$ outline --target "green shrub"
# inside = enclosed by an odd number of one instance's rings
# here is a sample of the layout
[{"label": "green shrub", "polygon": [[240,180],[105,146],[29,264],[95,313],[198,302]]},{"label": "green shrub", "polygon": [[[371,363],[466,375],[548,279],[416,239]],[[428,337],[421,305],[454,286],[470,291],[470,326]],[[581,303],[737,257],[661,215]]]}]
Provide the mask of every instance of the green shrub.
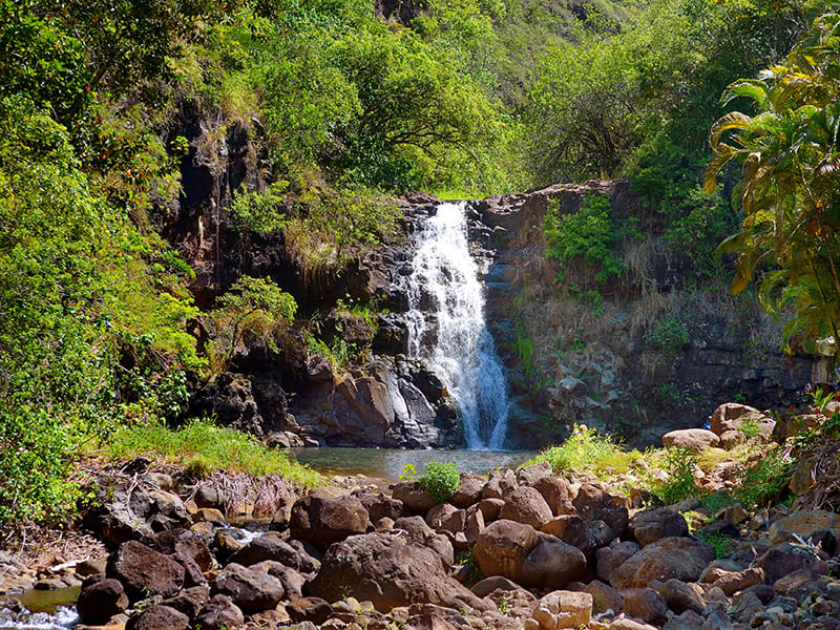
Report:
[{"label": "green shrub", "polygon": [[544,225],[545,234],[549,245],[549,256],[566,265],[578,261],[584,262],[587,268],[585,281],[605,282],[615,276],[619,276],[623,270],[623,265],[616,251],[620,238],[619,229],[612,216],[612,210],[609,197],[605,195],[590,195],[585,198],[578,212],[571,214],[562,214],[558,202],[550,202]]},{"label": "green shrub", "polygon": [[427,490],[436,503],[442,503],[449,499],[458,489],[460,482],[460,475],[457,466],[454,462],[444,462],[432,461],[427,464],[423,475],[417,479],[421,486]]},{"label": "green shrub", "polygon": [[693,474],[693,468],[697,462],[696,458],[690,449],[680,448],[669,448],[665,454],[665,465],[669,480],[662,482],[655,482],[652,487],[652,491],[662,500],[665,505],[672,505],[695,495],[697,491]]},{"label": "green shrub", "polygon": [[685,324],[675,317],[665,317],[658,320],[645,335],[645,340],[657,347],[671,360],[675,358],[683,347],[690,342],[690,337],[689,332]]},{"label": "green shrub", "polygon": [[554,472],[590,470],[600,477],[627,472],[634,460],[642,456],[638,451],[625,451],[608,436],[599,435],[596,430],[582,425],[574,425],[573,433],[562,445],[552,447],[542,452],[525,464],[548,462]]},{"label": "green shrub", "polygon": [[753,509],[770,504],[781,499],[788,485],[793,462],[777,449],[766,454],[752,467],[741,471],[737,478],[738,484],[733,490],[733,497],[747,509]]},{"label": "green shrub", "polygon": [[716,558],[719,559],[727,555],[732,548],[732,539],[722,534],[705,534],[701,533],[698,537],[704,542],[714,548],[715,552]]}]

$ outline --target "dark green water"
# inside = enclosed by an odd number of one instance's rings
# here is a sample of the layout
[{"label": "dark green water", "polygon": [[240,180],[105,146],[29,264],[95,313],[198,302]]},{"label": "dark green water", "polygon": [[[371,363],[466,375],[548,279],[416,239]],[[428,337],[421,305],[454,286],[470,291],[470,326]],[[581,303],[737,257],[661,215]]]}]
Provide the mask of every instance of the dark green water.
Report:
[{"label": "dark green water", "polygon": [[308,449],[293,449],[293,454],[301,464],[307,464],[315,470],[326,474],[349,475],[361,474],[370,477],[396,481],[403,472],[407,463],[413,465],[418,473],[422,474],[426,464],[431,461],[455,462],[461,472],[470,471],[484,474],[493,469],[517,467],[535,455],[534,451],[446,450],[420,450],[341,448],[310,448]]}]

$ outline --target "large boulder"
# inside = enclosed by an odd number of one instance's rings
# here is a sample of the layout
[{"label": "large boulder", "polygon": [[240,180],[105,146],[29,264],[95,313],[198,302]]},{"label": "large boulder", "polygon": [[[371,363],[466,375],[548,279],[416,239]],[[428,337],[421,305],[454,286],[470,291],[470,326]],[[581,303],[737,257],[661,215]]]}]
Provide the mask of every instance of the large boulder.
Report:
[{"label": "large boulder", "polygon": [[667,508],[658,508],[641,511],[634,515],[629,524],[629,531],[641,545],[645,546],[662,538],[684,536],[688,535],[688,525],[683,515]]},{"label": "large boulder", "polygon": [[83,622],[95,625],[105,621],[127,609],[129,602],[121,582],[115,579],[103,579],[88,585],[82,589],[77,602],[77,611]]},{"label": "large boulder", "polygon": [[616,537],[621,537],[626,530],[629,520],[629,513],[626,507],[617,503],[612,496],[593,484],[583,484],[578,491],[577,496],[573,499],[573,504],[579,515],[587,521],[600,520],[605,522],[610,528]]},{"label": "large boulder", "polygon": [[202,571],[206,571],[211,568],[213,560],[210,550],[199,535],[194,532],[181,528],[159,532],[148,544],[152,548],[166,555],[182,554],[191,558]]},{"label": "large boulder", "polygon": [[426,516],[425,522],[437,532],[446,531],[450,532],[454,534],[463,531],[466,520],[466,513],[464,509],[459,509],[448,503],[442,503],[436,505],[430,509]]},{"label": "large boulder", "polygon": [[624,541],[615,543],[608,547],[601,548],[596,551],[596,564],[597,574],[600,579],[614,585],[616,581],[615,576],[618,569],[631,557],[640,551],[641,547],[638,543],[631,541]]},{"label": "large boulder", "polygon": [[290,527],[292,536],[310,543],[323,552],[331,545],[353,535],[364,533],[370,523],[368,513],[364,506],[356,497],[348,496],[333,498],[323,498],[315,496],[309,496],[296,501],[292,509]]},{"label": "large boulder", "polygon": [[550,476],[537,479],[531,486],[541,494],[551,509],[553,514],[558,515],[568,514],[573,494],[570,483],[566,479]]},{"label": "large boulder", "polygon": [[737,403],[727,403],[718,407],[712,415],[711,424],[711,431],[718,435],[722,446],[727,447],[745,440],[745,435],[740,429],[746,423],[755,423],[761,436],[767,439],[772,434],[776,423],[758,410],[752,407]]},{"label": "large boulder", "polygon": [[156,605],[133,617],[126,623],[125,630],[188,630],[190,625],[190,620],[188,616],[170,607],[162,605]]},{"label": "large boulder", "polygon": [[233,600],[226,595],[218,594],[212,597],[202,608],[196,618],[195,623],[197,630],[219,630],[237,628],[244,623],[244,617],[240,608],[234,604]]},{"label": "large boulder", "polygon": [[534,464],[521,468],[517,473],[517,482],[521,485],[525,485],[532,486],[541,479],[552,476],[552,470],[551,465],[547,462],[539,462],[541,463]]},{"label": "large boulder", "polygon": [[411,512],[418,513],[426,513],[435,503],[428,491],[415,481],[405,481],[394,484],[393,488],[393,498],[402,502]]},{"label": "large boulder", "polygon": [[450,497],[449,502],[457,507],[465,509],[480,501],[482,497],[482,490],[486,480],[481,476],[474,473],[462,473],[460,483],[458,490]]},{"label": "large boulder", "polygon": [[587,627],[590,623],[593,605],[593,596],[586,592],[560,591],[554,591],[540,599],[525,627],[530,630],[557,630],[565,628],[576,628]]},{"label": "large boulder", "polygon": [[360,601],[369,601],[380,611],[388,611],[395,607],[406,606],[415,603],[428,603],[457,608],[465,606],[484,611],[490,606],[447,575],[438,555],[431,550],[408,544],[399,537],[386,533],[371,533],[351,537],[331,547],[324,556],[321,569],[309,586],[309,593],[335,603],[350,594]]},{"label": "large boulder", "polygon": [[229,562],[248,567],[266,561],[274,561],[297,570],[300,566],[299,553],[283,539],[282,535],[276,532],[270,531],[254,539],[231,556]]},{"label": "large boulder", "polygon": [[474,555],[479,566],[486,576],[502,575],[526,587],[545,588],[563,588],[582,574],[586,567],[586,558],[580,550],[563,542],[554,536],[538,532],[529,525],[507,520],[499,520],[486,527],[478,539],[474,549]]},{"label": "large boulder", "polygon": [[715,551],[711,546],[688,537],[669,537],[660,539],[648,545],[625,561],[615,572],[613,586],[620,589],[636,587],[643,588],[653,581],[664,582],[672,578],[687,582],[697,581],[708,564],[715,560]]},{"label": "large boulder", "polygon": [[627,613],[634,617],[657,626],[661,626],[668,621],[668,606],[666,601],[659,593],[652,589],[648,588],[631,588],[622,592],[624,600],[624,608]]},{"label": "large boulder", "polygon": [[665,447],[683,448],[691,450],[698,453],[707,448],[712,447],[717,447],[720,443],[720,437],[712,431],[694,428],[671,431],[662,436],[662,440]]},{"label": "large boulder", "polygon": [[230,564],[214,579],[211,591],[213,595],[221,594],[230,597],[234,604],[247,614],[254,613],[274,608],[284,595],[284,590],[281,582],[267,573],[255,569],[247,568],[237,564]]},{"label": "large boulder", "polygon": [[542,528],[553,516],[551,509],[540,492],[529,486],[521,486],[508,496],[498,518],[527,524],[537,529]]},{"label": "large boulder", "polygon": [[126,593],[132,602],[151,596],[158,595],[165,597],[173,596],[184,584],[185,568],[171,557],[162,554],[136,541],[127,541],[109,559],[106,571],[108,577],[118,580],[122,583]]}]

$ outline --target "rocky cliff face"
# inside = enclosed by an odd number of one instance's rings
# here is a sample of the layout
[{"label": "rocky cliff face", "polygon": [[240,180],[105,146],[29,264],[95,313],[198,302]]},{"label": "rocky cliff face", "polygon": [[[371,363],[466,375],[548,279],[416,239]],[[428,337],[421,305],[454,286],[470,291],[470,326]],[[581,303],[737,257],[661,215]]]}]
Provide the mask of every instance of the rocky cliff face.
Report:
[{"label": "rocky cliff face", "polygon": [[[597,308],[569,295],[556,282],[558,264],[547,258],[542,226],[550,203],[556,203],[561,213],[577,213],[586,195],[608,195],[614,212],[623,218],[644,216],[644,210],[625,183],[596,181],[489,198],[470,203],[470,236],[486,287],[488,321],[507,369],[513,399],[510,447],[536,448],[567,435],[573,423],[586,423],[624,435],[639,443],[654,441],[663,429],[699,426],[721,400],[744,399],[759,407],[786,406],[801,397],[803,385],[813,380],[814,362],[810,357],[783,357],[779,352],[775,326],[744,300],[731,300],[723,288],[690,290],[685,265],[667,253],[655,225],[647,225],[644,245],[623,253],[628,278],[607,288]],[[408,237],[439,203],[433,196],[417,192],[396,200],[403,214],[400,238],[357,253],[341,272],[311,278],[287,245],[282,231],[264,237],[231,229],[230,201],[243,186],[256,187],[265,156],[260,143],[261,128],[257,120],[213,124],[186,109],[171,134],[187,136],[192,148],[182,163],[183,194],[178,207],[157,214],[162,233],[197,272],[191,287],[199,306],[206,309],[243,274],[269,278],[296,297],[302,314],[321,314],[321,336],[371,348],[366,360],[351,369],[338,369],[329,360],[310,353],[303,335],[290,330],[278,354],[255,342],[238,349],[230,372],[207,383],[195,382],[189,414],[210,414],[283,446],[326,444],[404,447],[451,446],[462,440],[453,404],[431,366],[418,359],[407,359],[406,296],[403,279],[411,273],[412,254]],[[661,321],[677,322],[688,334],[688,342],[666,351],[650,335]],[[349,299],[367,303],[374,300],[383,311],[372,320],[358,319],[334,308],[338,300]]]},{"label": "rocky cliff face", "polygon": [[[550,202],[563,214],[576,213],[587,195],[608,195],[614,213],[623,218],[644,216],[644,210],[625,182],[594,181],[583,184],[558,185],[524,194],[495,196],[476,202],[475,236],[488,260],[485,277],[490,322],[509,369],[509,383],[515,399],[511,446],[533,447],[567,434],[573,422],[584,423],[621,434],[639,444],[652,443],[663,428],[699,427],[714,408],[724,400],[745,400],[762,408],[784,407],[802,400],[806,384],[819,381],[820,364],[814,357],[781,355],[777,325],[745,298],[732,299],[725,286],[705,288],[686,272],[684,262],[666,252],[657,226],[645,226],[644,261],[636,250],[622,251],[628,278],[603,290],[603,303],[593,307],[566,293],[556,279],[559,265],[547,258],[543,224]],[[652,333],[662,321],[675,322],[686,332],[687,342],[665,350]]]}]

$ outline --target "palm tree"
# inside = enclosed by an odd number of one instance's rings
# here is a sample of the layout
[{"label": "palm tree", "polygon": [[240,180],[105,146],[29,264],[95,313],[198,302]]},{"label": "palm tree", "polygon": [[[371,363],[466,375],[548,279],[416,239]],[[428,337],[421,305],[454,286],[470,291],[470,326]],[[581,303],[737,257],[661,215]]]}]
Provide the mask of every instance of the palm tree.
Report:
[{"label": "palm tree", "polygon": [[[829,334],[837,341],[840,310],[840,149],[840,13],[828,13],[816,20],[813,28],[782,64],[763,71],[757,80],[741,80],[732,85],[723,96],[724,104],[742,96],[751,99],[758,113],[752,116],[736,110],[724,115],[711,129],[710,142],[715,155],[707,170],[704,187],[713,191],[720,171],[731,162],[741,163],[744,172],[735,193],[744,214],[740,230],[723,243],[722,249],[738,253],[732,293],[743,292],[758,275],[757,295],[761,304],[776,315],[789,312],[793,315],[785,327],[785,339],[800,339],[812,345]],[[835,360],[840,356],[840,344],[835,343]]]}]

